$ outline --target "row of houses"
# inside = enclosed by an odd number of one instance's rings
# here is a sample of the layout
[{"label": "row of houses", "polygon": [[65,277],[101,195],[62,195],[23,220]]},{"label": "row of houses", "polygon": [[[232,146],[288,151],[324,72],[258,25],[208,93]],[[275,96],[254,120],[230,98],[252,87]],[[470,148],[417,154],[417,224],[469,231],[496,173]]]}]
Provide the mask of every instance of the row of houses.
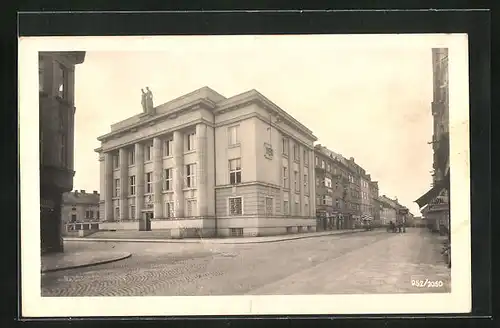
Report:
[{"label": "row of houses", "polygon": [[[314,133],[255,89],[227,98],[206,86],[156,107],[152,103],[152,97],[143,98],[143,112],[112,125],[110,132],[98,138],[102,146],[96,149],[100,164],[99,225],[100,230],[162,230],[173,238],[195,236],[257,236],[334,229],[353,228],[364,218],[381,221],[380,210],[382,202],[378,202],[378,185],[352,158],[347,159],[318,144]],[[66,214],[66,221],[73,214]]]}]

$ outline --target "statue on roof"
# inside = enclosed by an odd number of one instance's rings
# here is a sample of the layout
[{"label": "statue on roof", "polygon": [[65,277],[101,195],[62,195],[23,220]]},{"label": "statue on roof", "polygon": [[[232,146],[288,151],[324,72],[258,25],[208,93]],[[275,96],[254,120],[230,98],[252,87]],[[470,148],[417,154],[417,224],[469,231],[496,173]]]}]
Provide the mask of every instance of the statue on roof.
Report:
[{"label": "statue on roof", "polygon": [[146,86],[146,91],[143,90],[145,89],[141,89],[142,95],[141,99],[141,103],[143,110],[144,113],[152,114],[153,112],[154,107],[153,102],[153,96],[151,91],[148,86],[147,88]]}]

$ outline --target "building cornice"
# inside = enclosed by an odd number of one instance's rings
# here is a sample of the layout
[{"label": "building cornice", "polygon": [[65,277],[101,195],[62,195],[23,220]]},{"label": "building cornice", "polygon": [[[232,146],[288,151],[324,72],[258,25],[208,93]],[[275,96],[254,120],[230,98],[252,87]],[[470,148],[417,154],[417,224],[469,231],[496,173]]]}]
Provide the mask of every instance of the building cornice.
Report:
[{"label": "building cornice", "polygon": [[172,133],[175,131],[185,129],[193,125],[201,123],[205,124],[211,127],[215,127],[213,123],[203,118],[198,119],[187,122],[184,124],[160,131],[156,133],[141,137],[128,142],[124,143],[111,147],[100,147],[100,152],[108,152],[133,145],[150,139],[156,137],[167,134]]},{"label": "building cornice", "polygon": [[[173,119],[177,118],[180,113],[187,113],[191,111],[202,109],[215,109],[215,103],[207,99],[201,98],[188,103],[178,107],[168,112],[150,116],[145,113],[141,115],[147,119],[141,119],[139,122],[131,124],[101,136],[96,139],[99,141],[104,142],[130,132],[134,132],[133,129],[137,129],[149,125],[151,125],[160,120],[169,119]],[[158,108],[159,106],[155,107]]]},{"label": "building cornice", "polygon": [[283,119],[292,127],[304,134],[313,141],[318,141],[317,137],[313,135],[312,131],[310,130],[267,98],[255,90],[251,90],[223,101],[217,104],[218,106],[214,113],[223,113],[243,107],[252,104],[256,104],[270,113],[274,114]]}]

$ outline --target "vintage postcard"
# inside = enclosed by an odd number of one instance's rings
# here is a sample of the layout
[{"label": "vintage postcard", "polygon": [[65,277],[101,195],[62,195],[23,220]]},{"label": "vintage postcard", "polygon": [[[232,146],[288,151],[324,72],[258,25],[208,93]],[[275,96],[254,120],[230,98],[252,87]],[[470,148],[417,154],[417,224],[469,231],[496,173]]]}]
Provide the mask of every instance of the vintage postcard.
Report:
[{"label": "vintage postcard", "polygon": [[19,57],[21,196],[22,316],[29,317],[82,316],[360,314],[466,313],[471,307],[468,67],[468,40],[465,34],[398,35],[318,35],[103,37],[55,37],[19,38]]}]

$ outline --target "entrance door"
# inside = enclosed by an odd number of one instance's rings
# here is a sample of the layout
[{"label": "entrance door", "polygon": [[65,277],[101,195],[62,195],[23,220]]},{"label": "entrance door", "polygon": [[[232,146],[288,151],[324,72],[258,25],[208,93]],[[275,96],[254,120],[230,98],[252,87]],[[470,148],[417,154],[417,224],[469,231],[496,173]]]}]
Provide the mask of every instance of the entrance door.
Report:
[{"label": "entrance door", "polygon": [[145,231],[151,231],[151,221],[153,218],[153,212],[146,212],[144,213],[145,227]]}]

